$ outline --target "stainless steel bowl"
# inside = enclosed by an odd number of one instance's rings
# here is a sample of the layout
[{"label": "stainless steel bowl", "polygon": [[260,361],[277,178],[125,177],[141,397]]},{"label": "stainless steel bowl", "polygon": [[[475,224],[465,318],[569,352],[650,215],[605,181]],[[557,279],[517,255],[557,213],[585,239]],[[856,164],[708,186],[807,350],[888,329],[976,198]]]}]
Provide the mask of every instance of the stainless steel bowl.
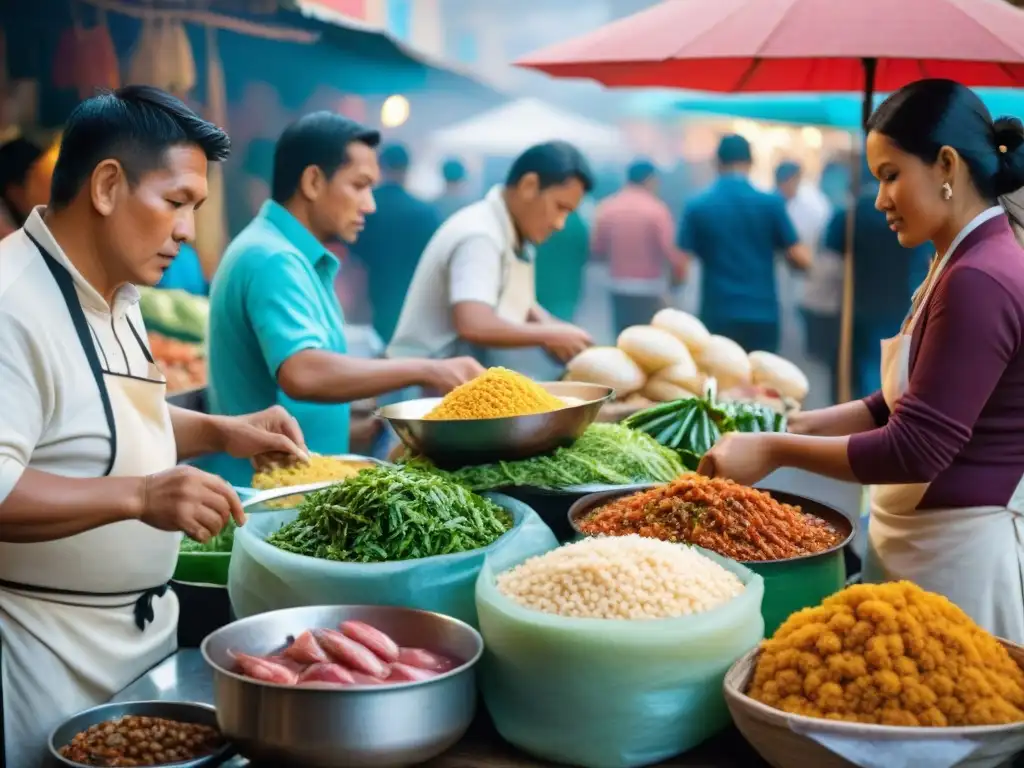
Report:
[{"label": "stainless steel bowl", "polygon": [[603,405],[613,397],[614,389],[600,385],[571,382],[551,382],[539,384],[553,395],[567,400],[570,404],[558,410],[540,414],[488,419],[458,420],[427,420],[423,418],[442,400],[438,398],[419,399],[382,407],[375,414],[387,420],[410,450],[428,458],[438,465],[447,468],[532,457],[572,443],[595,421]]},{"label": "stainless steel bowl", "polygon": [[[214,696],[220,728],[244,756],[273,765],[301,765],[305,768],[401,768],[431,760],[458,742],[471,724],[476,706],[475,666],[484,651],[481,634],[463,622],[439,614],[397,607],[369,606],[319,606],[287,609],[252,616],[219,629],[205,639],[200,649],[214,676]],[[422,647],[466,662],[444,675],[420,683],[351,687],[327,690],[290,687],[259,682],[235,672],[229,650],[261,655],[276,651],[291,637],[311,628],[333,628],[346,619],[362,620],[389,634],[399,645]]]},{"label": "stainless steel bowl", "polygon": [[[127,716],[157,717],[187,723],[194,723],[218,727],[217,715],[213,707],[201,703],[162,701],[108,703],[90,708],[71,717],[52,731],[48,742],[52,765],[86,768],[83,764],[66,759],[59,754],[59,749],[71,742],[74,737],[92,726],[111,719]],[[234,749],[229,742],[213,754],[189,761],[173,763],[173,768],[197,768],[220,765]]]}]

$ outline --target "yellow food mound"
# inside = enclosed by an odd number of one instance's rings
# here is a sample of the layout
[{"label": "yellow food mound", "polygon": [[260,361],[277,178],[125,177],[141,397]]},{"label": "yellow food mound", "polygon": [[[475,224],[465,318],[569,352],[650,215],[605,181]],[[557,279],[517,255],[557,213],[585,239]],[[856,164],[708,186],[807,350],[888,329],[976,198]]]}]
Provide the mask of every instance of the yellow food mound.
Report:
[{"label": "yellow food mound", "polygon": [[[292,486],[310,484],[325,481],[340,481],[356,475],[360,471],[374,466],[373,462],[343,459],[313,454],[308,463],[298,463],[286,466],[277,466],[253,475],[252,488],[259,490],[269,490]],[[267,506],[278,508],[290,508],[296,506],[302,499],[302,495],[285,497],[268,503]]]},{"label": "yellow food mound", "polygon": [[833,720],[899,726],[981,726],[1024,721],[1024,673],[995,638],[977,626],[965,613],[946,598],[923,590],[909,581],[885,584],[852,586],[825,600],[820,606],[795,612],[763,646],[749,693],[755,700],[789,713]]},{"label": "yellow food mound", "polygon": [[566,403],[552,395],[530,379],[516,372],[495,366],[476,378],[454,389],[431,411],[424,418],[430,420],[463,420],[497,418],[549,412],[565,407]]}]

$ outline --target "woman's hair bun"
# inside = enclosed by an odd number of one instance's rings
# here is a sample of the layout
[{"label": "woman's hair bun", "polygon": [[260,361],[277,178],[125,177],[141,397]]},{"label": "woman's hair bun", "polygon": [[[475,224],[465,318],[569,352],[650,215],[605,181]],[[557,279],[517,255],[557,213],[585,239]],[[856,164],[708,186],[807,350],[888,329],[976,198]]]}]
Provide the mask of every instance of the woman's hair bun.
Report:
[{"label": "woman's hair bun", "polygon": [[994,139],[999,157],[999,168],[994,179],[996,194],[1000,196],[1011,194],[1024,187],[1024,123],[1016,117],[1001,117],[994,122]]}]

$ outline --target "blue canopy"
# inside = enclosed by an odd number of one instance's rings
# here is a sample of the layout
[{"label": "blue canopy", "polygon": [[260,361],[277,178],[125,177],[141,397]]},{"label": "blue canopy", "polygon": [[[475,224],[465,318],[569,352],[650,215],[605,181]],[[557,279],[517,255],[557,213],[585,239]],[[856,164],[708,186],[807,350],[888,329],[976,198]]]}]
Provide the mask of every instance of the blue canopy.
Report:
[{"label": "blue canopy", "polygon": [[[816,94],[794,93],[750,94],[725,94],[678,90],[653,90],[631,94],[626,108],[634,114],[649,116],[677,116],[683,113],[702,113],[745,118],[773,122],[856,130],[860,127],[863,96],[858,93],[832,93]],[[994,89],[975,89],[995,117],[1006,115],[1024,116],[1024,89]],[[876,105],[887,95],[882,93],[875,98]]]}]

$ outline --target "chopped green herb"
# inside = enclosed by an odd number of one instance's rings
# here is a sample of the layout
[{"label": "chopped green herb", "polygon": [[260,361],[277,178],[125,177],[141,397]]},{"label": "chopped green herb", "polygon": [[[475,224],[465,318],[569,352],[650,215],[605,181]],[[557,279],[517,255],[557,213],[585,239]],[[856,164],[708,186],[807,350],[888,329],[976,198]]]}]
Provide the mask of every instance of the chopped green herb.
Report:
[{"label": "chopped green herb", "polygon": [[364,563],[407,560],[469,551],[488,546],[513,526],[511,516],[496,504],[457,484],[431,474],[409,468],[377,467],[362,472],[339,483],[306,496],[300,505],[298,517],[268,537],[267,542],[288,552],[329,560]]},{"label": "chopped green herb", "polygon": [[402,461],[407,465],[459,483],[475,491],[491,490],[504,487],[530,487],[553,490],[572,486],[594,484],[624,485],[647,482],[668,482],[684,472],[683,464],[676,453],[659,445],[650,435],[615,424],[594,424],[571,446],[557,449],[551,454],[520,460],[465,467],[454,471],[446,471],[436,467],[424,458],[406,458]]}]

